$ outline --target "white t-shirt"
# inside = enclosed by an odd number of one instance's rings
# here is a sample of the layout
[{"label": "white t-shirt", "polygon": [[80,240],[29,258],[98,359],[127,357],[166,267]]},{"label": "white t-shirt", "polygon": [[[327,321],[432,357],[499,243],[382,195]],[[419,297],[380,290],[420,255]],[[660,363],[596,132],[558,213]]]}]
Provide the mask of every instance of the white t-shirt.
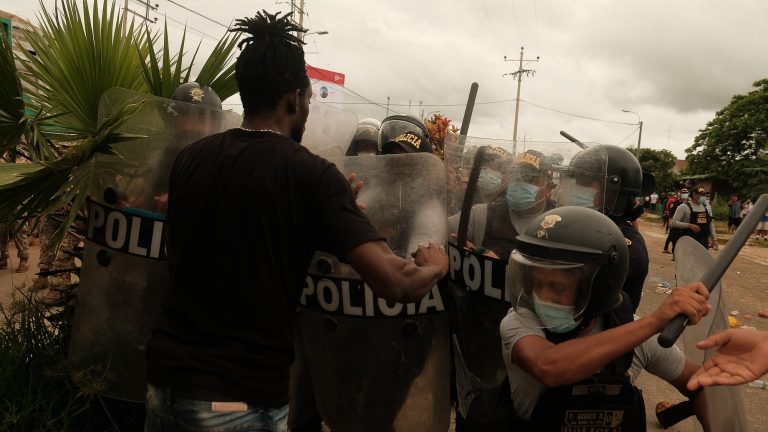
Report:
[{"label": "white t-shirt", "polygon": [[[511,353],[514,346],[519,340],[528,335],[537,335],[544,338],[543,324],[534,313],[526,309],[511,309],[500,325],[500,331],[502,342],[503,354],[508,374],[512,398],[516,415],[525,420],[529,419],[540,397],[546,388],[537,380],[511,361]],[[672,381],[678,378],[682,372],[685,362],[685,356],[676,346],[666,349],[659,345],[655,335],[635,348],[632,364],[629,370],[630,380],[634,384],[642,370],[647,370],[652,374],[668,382]],[[598,323],[590,334],[595,334],[603,329],[602,321]]]}]

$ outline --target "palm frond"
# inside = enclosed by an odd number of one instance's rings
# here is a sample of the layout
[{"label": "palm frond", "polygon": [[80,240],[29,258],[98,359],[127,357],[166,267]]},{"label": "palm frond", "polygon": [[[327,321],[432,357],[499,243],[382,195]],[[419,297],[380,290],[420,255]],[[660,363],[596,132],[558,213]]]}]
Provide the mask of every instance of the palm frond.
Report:
[{"label": "palm frond", "polygon": [[237,84],[235,78],[235,64],[233,61],[236,47],[241,35],[240,33],[229,33],[220,39],[216,46],[204,63],[195,81],[202,85],[209,85],[218,95],[222,101],[237,93]]},{"label": "palm frond", "polygon": [[[77,140],[96,133],[98,120],[98,103],[103,92],[115,86],[142,91],[145,87],[144,80],[137,72],[140,68],[140,61],[137,51],[132,48],[133,39],[121,37],[120,30],[123,25],[123,17],[117,10],[116,1],[109,7],[107,0],[103,0],[100,10],[96,0],[90,9],[84,0],[81,13],[75,0],[62,0],[59,8],[58,21],[42,3],[39,32],[25,31],[26,36],[35,54],[25,53],[24,63],[31,75],[29,83],[34,90],[30,95],[34,104],[52,114],[60,114],[55,123],[58,127],[71,132],[70,138]],[[134,35],[134,23],[128,24],[128,34]],[[140,31],[138,37],[143,37]]]}]

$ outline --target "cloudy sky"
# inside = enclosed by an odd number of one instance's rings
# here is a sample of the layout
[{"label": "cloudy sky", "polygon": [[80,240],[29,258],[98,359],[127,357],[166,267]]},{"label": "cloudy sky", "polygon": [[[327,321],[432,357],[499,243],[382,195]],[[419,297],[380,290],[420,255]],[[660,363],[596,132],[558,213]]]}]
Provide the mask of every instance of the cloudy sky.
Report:
[{"label": "cloudy sky", "polygon": [[[643,1],[575,0],[483,0],[415,1],[305,0],[304,25],[312,31],[327,31],[328,35],[307,35],[307,63],[346,74],[345,108],[365,117],[384,118],[388,96],[391,113],[427,114],[437,110],[460,124],[471,82],[480,84],[469,135],[505,139],[512,139],[517,81],[503,74],[516,71],[521,47],[525,47],[524,59],[540,59],[524,63],[524,68],[534,70],[536,75],[523,77],[517,140],[564,142],[558,131],[564,130],[582,140],[627,146],[638,144],[638,118],[643,121],[642,147],[670,150],[682,159],[700,129],[736,94],[748,93],[754,81],[768,76],[768,2],[761,0],[740,0],[729,2],[710,0]],[[257,10],[290,11],[290,1],[234,0],[149,0],[158,7],[149,17],[169,17],[169,28],[179,38],[183,22],[190,26],[192,40],[203,39],[202,50],[210,50],[225,29],[216,22],[228,25],[233,19],[254,14]],[[0,8],[36,22],[37,0],[0,0]],[[145,12],[140,0],[129,0],[131,10]],[[228,108],[237,109],[238,97],[227,100]],[[198,12],[209,20],[179,6]],[[42,0],[52,7],[54,0]]]}]

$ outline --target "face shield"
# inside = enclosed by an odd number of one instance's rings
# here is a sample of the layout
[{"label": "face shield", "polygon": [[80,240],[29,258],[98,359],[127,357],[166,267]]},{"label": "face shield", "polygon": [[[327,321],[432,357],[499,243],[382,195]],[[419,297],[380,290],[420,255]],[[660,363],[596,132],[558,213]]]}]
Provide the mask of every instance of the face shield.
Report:
[{"label": "face shield", "polygon": [[608,187],[607,183],[612,182],[607,177],[607,154],[602,147],[598,146],[583,151],[575,156],[568,167],[561,172],[557,188],[554,193],[554,199],[557,207],[576,206],[594,209],[602,212],[609,194],[615,202],[616,193],[607,193]]},{"label": "face shield", "polygon": [[593,281],[600,265],[539,259],[514,250],[510,256],[507,271],[507,286],[510,291],[510,299],[515,310],[524,309],[534,312],[539,319],[541,328],[556,333],[565,333],[574,329],[582,322],[582,315],[589,303]]}]

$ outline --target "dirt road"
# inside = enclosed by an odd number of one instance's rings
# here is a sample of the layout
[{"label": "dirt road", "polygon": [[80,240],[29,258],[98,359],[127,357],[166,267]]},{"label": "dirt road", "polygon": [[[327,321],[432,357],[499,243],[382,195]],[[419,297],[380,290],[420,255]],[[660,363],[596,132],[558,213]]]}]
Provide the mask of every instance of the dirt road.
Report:
[{"label": "dirt road", "polygon": [[[738,319],[745,325],[754,327],[760,330],[768,330],[768,319],[758,318],[757,310],[768,309],[768,242],[750,240],[748,244],[740,253],[724,277],[723,284],[727,311],[739,311]],[[643,297],[638,313],[642,315],[651,312],[662,302],[666,294],[656,292],[659,284],[667,283],[671,286],[675,285],[675,267],[670,255],[662,253],[665,234],[658,218],[641,221],[641,231],[648,246],[650,258],[650,271],[644,287]],[[682,396],[671,386],[647,373],[641,376],[639,383],[644,392],[648,418],[648,431],[662,431],[654,415],[656,403],[663,400],[674,402],[683,400]],[[750,431],[759,431],[768,430],[768,389],[759,389],[743,386],[741,390],[746,409]],[[12,262],[11,268],[0,271],[0,302],[8,301],[14,285],[31,284],[37,269],[39,246],[32,246],[30,250],[30,272],[19,274],[13,272],[17,264],[14,250],[11,246]],[[692,422],[689,420],[673,427],[669,431],[692,431]],[[745,319],[747,314],[751,315],[752,319]]]},{"label": "dirt road", "polygon": [[[754,327],[760,330],[768,330],[768,319],[759,318],[757,314],[758,310],[768,309],[768,242],[750,240],[740,253],[726,273],[722,281],[726,310],[740,312],[736,317],[743,325]],[[641,220],[641,231],[647,243],[650,259],[650,270],[644,286],[643,295],[638,313],[642,315],[653,311],[665,298],[667,294],[657,293],[658,284],[668,283],[675,287],[675,267],[670,254],[662,254],[665,235],[659,219]],[[656,403],[663,400],[676,402],[684,399],[673,387],[647,373],[641,376],[639,383],[644,392],[649,431],[663,431],[654,415]],[[768,389],[757,389],[742,385],[741,392],[745,407],[750,432],[768,430]],[[667,429],[671,431],[692,431],[691,420]],[[718,252],[710,251],[715,257]],[[751,315],[751,320],[744,316]],[[722,239],[720,245],[722,250]]]}]

